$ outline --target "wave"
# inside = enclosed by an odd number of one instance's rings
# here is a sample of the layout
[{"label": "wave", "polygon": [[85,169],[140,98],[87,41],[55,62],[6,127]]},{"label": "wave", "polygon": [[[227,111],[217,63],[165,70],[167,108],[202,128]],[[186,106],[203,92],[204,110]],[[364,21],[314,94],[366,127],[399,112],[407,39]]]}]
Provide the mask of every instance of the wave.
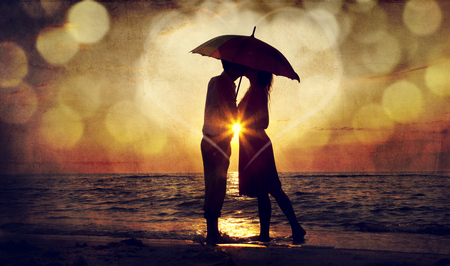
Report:
[{"label": "wave", "polygon": [[450,235],[450,224],[441,225],[437,224],[413,224],[409,223],[405,224],[384,224],[368,223],[362,222],[355,225],[358,229],[358,231],[365,232],[384,232],[403,233],[426,234],[445,236]]},{"label": "wave", "polygon": [[139,174],[114,174],[119,177],[124,178],[156,178],[154,179],[161,178],[183,178],[194,179],[199,177],[203,177],[203,173],[143,173]]},{"label": "wave", "polygon": [[432,176],[439,177],[450,178],[450,172],[446,171],[431,171],[409,172],[399,171],[397,172],[393,171],[383,172],[378,172],[279,172],[279,176],[300,177],[312,177],[310,176],[319,177],[330,177],[343,178],[359,176],[394,176],[399,177],[406,176],[404,177],[421,176]]}]

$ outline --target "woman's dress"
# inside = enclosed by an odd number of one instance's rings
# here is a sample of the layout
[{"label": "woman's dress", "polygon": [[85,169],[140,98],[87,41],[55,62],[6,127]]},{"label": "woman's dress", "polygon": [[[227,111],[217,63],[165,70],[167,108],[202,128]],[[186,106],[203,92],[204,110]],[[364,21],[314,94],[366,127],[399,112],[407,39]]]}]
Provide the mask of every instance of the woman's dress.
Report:
[{"label": "woman's dress", "polygon": [[271,192],[281,189],[281,183],[279,179],[275,163],[272,145],[270,139],[265,131],[269,124],[268,105],[268,99],[263,90],[251,90],[246,94],[239,104],[238,109],[242,127],[239,139],[239,191],[240,195],[246,195],[250,197],[256,197],[260,195],[266,195]]}]

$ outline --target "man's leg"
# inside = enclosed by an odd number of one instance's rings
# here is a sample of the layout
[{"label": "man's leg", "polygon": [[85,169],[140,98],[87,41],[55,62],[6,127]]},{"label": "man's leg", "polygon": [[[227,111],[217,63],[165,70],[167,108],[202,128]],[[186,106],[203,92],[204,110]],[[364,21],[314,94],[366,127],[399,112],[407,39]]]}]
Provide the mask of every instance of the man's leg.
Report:
[{"label": "man's leg", "polygon": [[[204,206],[205,216],[207,223],[207,241],[213,244],[220,241],[220,233],[218,227],[218,219],[221,215],[221,211],[226,193],[226,188],[227,174],[229,163],[229,158],[224,157],[223,153],[218,151],[217,148],[204,139],[201,144],[204,170],[205,186],[205,199]],[[227,154],[231,154],[231,148],[223,145],[218,146]]]}]

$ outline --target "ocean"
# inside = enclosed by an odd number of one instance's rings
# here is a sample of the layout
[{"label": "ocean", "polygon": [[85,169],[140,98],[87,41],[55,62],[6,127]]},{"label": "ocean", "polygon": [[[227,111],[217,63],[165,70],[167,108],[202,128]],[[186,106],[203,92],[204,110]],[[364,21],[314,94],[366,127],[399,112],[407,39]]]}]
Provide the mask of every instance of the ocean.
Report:
[{"label": "ocean", "polygon": [[[204,192],[203,173],[165,173],[161,174],[61,174],[39,175],[8,175],[0,177],[0,234],[19,234],[130,238],[171,240],[196,240],[206,237],[206,227],[202,209]],[[450,254],[450,176],[442,174],[427,173],[280,173],[280,179],[284,190],[291,200],[298,219],[307,232],[304,245],[317,248],[342,248]],[[237,172],[229,172],[227,194],[219,224],[221,231],[231,239],[241,241],[258,234],[259,224],[256,199],[239,196]],[[272,197],[271,245],[291,245],[289,224]]]}]

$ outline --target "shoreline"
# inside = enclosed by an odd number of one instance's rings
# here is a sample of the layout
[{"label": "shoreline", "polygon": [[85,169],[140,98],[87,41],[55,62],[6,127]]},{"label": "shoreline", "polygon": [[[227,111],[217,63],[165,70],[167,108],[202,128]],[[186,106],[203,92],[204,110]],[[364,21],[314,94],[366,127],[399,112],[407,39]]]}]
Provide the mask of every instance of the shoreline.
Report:
[{"label": "shoreline", "polygon": [[99,265],[237,265],[317,265],[353,265],[357,266],[368,265],[412,265],[423,266],[437,265],[441,266],[450,265],[450,255],[414,252],[401,252],[359,249],[351,249],[306,245],[278,245],[258,243],[252,244],[225,244],[213,247],[187,240],[159,239],[138,239],[104,237],[35,235],[2,234],[0,240],[0,265],[72,265],[76,266]]}]

